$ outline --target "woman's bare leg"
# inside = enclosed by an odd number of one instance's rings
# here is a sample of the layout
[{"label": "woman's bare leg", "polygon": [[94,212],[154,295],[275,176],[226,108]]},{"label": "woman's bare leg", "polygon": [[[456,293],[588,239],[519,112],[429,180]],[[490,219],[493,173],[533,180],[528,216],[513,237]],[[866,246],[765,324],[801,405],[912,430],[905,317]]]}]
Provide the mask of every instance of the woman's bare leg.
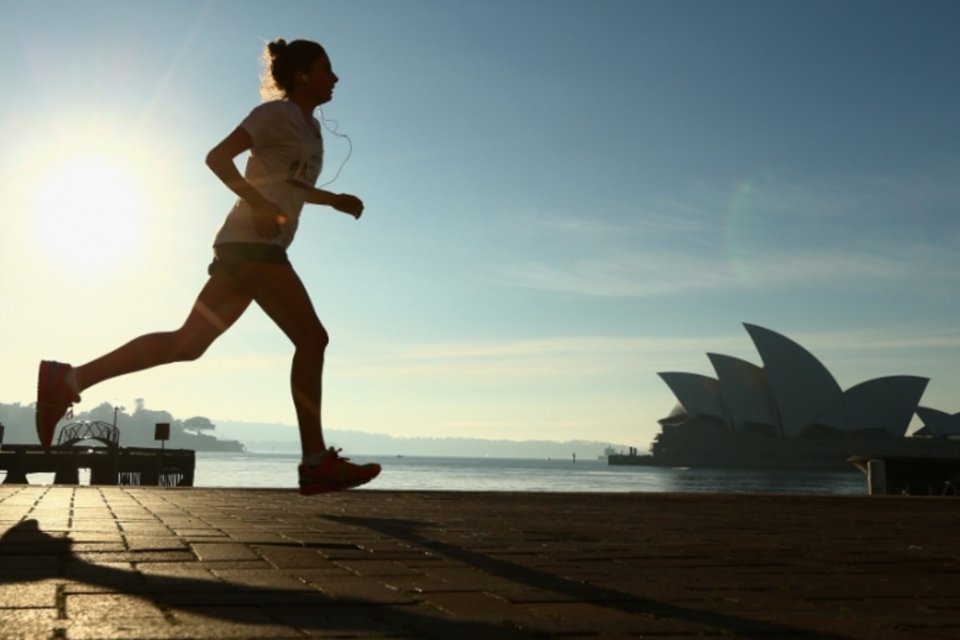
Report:
[{"label": "woman's bare leg", "polygon": [[175,331],[147,334],[135,339],[112,352],[74,369],[76,383],[81,391],[107,379],[171,362],[197,359],[221,333],[233,324],[254,299],[294,344],[295,351],[291,368],[291,389],[299,427],[304,457],[327,451],[322,431],[321,408],[324,354],[329,338],[315,311],[308,294],[299,277],[290,265],[280,264],[248,263],[239,267],[232,277],[218,271],[207,281],[184,325]]},{"label": "woman's bare leg", "polygon": [[250,304],[252,297],[232,277],[217,271],[205,284],[184,324],[175,331],[146,334],[135,339],[105,355],[73,369],[76,383],[80,391],[108,379],[168,363],[198,359],[210,345],[218,337],[238,319]]},{"label": "woman's bare leg", "polygon": [[326,447],[322,430],[321,408],[324,355],[329,337],[318,317],[304,285],[292,267],[287,264],[244,264],[237,276],[243,281],[245,289],[265,312],[291,340],[295,349],[291,370],[291,391],[298,420],[302,449],[304,457],[325,453]]}]

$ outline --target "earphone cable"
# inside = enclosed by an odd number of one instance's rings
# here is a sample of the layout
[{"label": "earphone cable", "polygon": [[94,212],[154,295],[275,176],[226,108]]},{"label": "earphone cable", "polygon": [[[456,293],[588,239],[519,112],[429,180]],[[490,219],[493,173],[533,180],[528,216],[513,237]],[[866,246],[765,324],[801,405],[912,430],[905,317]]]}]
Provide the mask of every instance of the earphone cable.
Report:
[{"label": "earphone cable", "polygon": [[338,138],[343,139],[347,142],[348,148],[347,153],[333,177],[328,181],[321,184],[320,187],[325,187],[336,181],[350,157],[352,156],[353,148],[352,141],[349,135],[339,132],[339,122],[336,120],[328,120],[324,115],[322,105],[320,108],[320,120],[325,130]]}]

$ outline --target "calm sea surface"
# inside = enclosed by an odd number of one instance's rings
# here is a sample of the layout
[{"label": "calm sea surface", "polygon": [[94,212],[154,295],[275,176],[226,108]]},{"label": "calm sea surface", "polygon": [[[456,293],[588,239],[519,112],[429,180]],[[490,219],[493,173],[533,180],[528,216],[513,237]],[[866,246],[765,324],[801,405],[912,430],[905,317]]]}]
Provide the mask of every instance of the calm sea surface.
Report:
[{"label": "calm sea surface", "polygon": [[[398,490],[590,492],[689,492],[835,494],[867,495],[866,478],[860,473],[738,471],[623,466],[608,466],[605,460],[545,460],[482,458],[404,457],[377,457],[351,456],[354,462],[377,461],[384,467],[381,475],[366,487],[371,489]],[[201,487],[296,488],[298,455],[246,453],[240,454],[198,452],[194,485]]]}]

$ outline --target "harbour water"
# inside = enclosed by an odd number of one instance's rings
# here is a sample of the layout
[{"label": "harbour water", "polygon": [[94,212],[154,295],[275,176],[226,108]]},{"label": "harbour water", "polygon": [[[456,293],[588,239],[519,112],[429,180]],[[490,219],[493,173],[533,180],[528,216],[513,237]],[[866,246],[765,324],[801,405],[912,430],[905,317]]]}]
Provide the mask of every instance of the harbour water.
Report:
[{"label": "harbour water", "polygon": [[[487,458],[415,457],[379,457],[351,456],[354,462],[378,461],[384,470],[367,488],[385,490],[580,492],[689,492],[826,494],[866,495],[866,480],[861,473],[717,470],[649,467],[643,466],[608,466],[605,460],[559,459],[546,460]],[[197,487],[291,488],[296,486],[299,456],[294,454],[258,453],[216,453],[198,452],[195,479]]]}]

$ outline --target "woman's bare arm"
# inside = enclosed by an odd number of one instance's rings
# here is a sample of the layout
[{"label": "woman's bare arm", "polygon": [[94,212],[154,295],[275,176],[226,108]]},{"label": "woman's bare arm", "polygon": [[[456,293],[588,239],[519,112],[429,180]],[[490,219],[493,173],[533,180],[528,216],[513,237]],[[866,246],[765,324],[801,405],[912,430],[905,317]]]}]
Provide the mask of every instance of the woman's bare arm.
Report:
[{"label": "woman's bare arm", "polygon": [[311,204],[329,206],[337,210],[350,215],[357,219],[362,215],[364,208],[363,202],[355,196],[348,194],[339,194],[316,188],[295,180],[290,180],[289,183],[307,192],[305,201]]},{"label": "woman's bare arm", "polygon": [[239,126],[207,153],[206,164],[221,181],[235,194],[250,204],[254,218],[254,225],[259,235],[267,239],[273,238],[280,234],[281,226],[286,220],[286,216],[279,205],[268,200],[242,176],[235,163],[235,158],[252,147],[252,140],[248,132]]}]

